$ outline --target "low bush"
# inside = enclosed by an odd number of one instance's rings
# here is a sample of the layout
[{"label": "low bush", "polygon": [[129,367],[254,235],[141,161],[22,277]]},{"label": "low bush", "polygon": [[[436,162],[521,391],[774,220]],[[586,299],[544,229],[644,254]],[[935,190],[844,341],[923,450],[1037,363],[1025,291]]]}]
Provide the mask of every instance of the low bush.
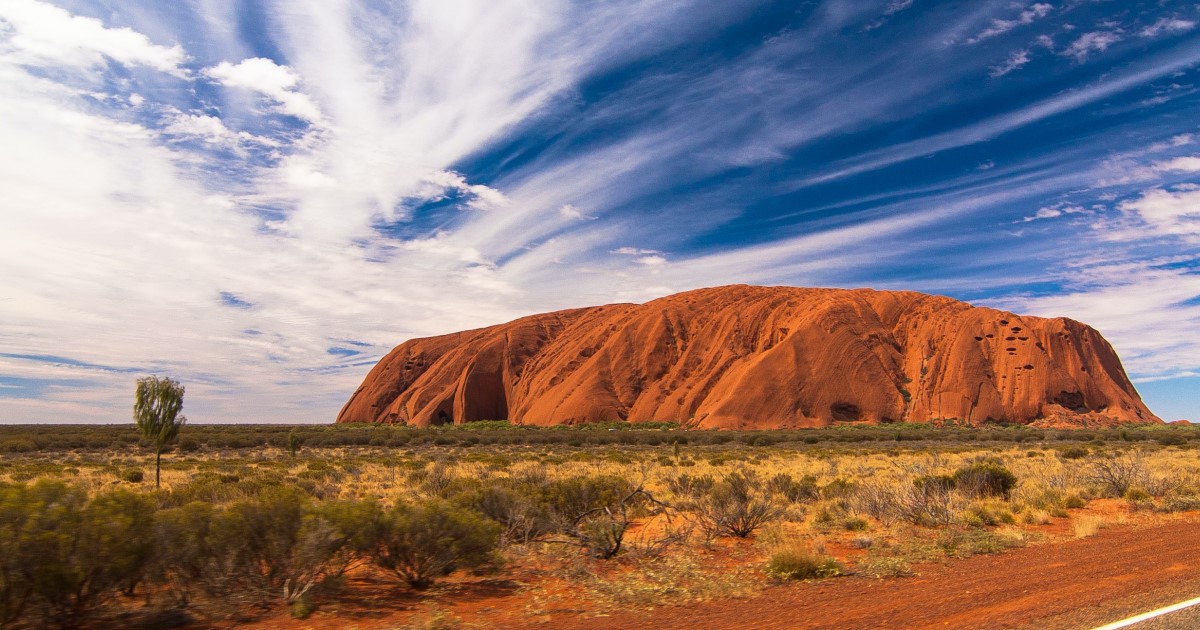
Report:
[{"label": "low bush", "polygon": [[925,526],[936,526],[950,523],[955,517],[955,501],[951,483],[944,483],[940,478],[918,477],[907,483],[900,480],[871,480],[862,484],[857,490],[851,501],[856,510],[887,524],[899,521]]},{"label": "low bush", "polygon": [[1066,509],[1080,509],[1087,506],[1087,500],[1082,497],[1078,494],[1072,493],[1064,497],[1062,507]]},{"label": "low bush", "polygon": [[0,452],[15,453],[26,453],[38,450],[38,446],[33,440],[20,438],[15,438],[0,442]]},{"label": "low bush", "polygon": [[675,477],[668,478],[667,482],[667,486],[674,495],[681,498],[689,498],[694,499],[699,497],[710,490],[716,482],[712,475],[691,475],[686,472]]},{"label": "low bush", "polygon": [[538,500],[535,488],[531,488],[532,484],[508,481],[497,483],[456,497],[456,503],[473,509],[501,525],[501,539],[503,544],[525,544],[546,536],[555,530],[555,523],[546,505]]},{"label": "low bush", "polygon": [[1194,495],[1173,495],[1167,497],[1160,503],[1155,505],[1156,511],[1165,512],[1175,512],[1200,510],[1200,496]]},{"label": "low bush", "polygon": [[69,487],[59,482],[40,481],[31,486],[11,485],[0,489],[0,623],[10,623],[31,612],[42,621],[39,625],[69,626],[77,623],[120,590],[129,590],[141,579],[151,552],[150,535],[154,510],[148,498],[123,490],[106,492],[89,499],[81,489]]},{"label": "low bush", "polygon": [[704,530],[710,534],[745,538],[764,525],[779,518],[784,510],[776,504],[753,473],[736,471],[725,475],[707,494],[703,495],[692,504],[692,508],[700,518]]},{"label": "low bush", "polygon": [[956,557],[966,557],[974,555],[998,553],[1010,548],[1023,546],[1027,543],[1024,537],[1015,533],[1017,530],[1000,530],[951,528],[943,531],[936,539],[936,544],[948,555]]},{"label": "low bush", "polygon": [[868,556],[859,562],[856,567],[856,572],[867,577],[880,578],[907,577],[917,575],[910,563],[904,558],[896,556]]},{"label": "low bush", "polygon": [[1014,524],[1017,520],[1006,504],[992,501],[975,501],[959,514],[959,518],[961,522],[971,527],[990,527],[1002,524]]},{"label": "low bush", "polygon": [[786,580],[803,580],[833,577],[841,574],[843,569],[839,562],[834,558],[814,553],[805,545],[798,543],[793,543],[777,550],[769,557],[766,568],[767,574],[777,579]]},{"label": "low bush", "polygon": [[1058,450],[1058,456],[1063,459],[1073,460],[1080,459],[1087,457],[1090,453],[1086,447],[1078,446],[1073,446]]},{"label": "low bush", "polygon": [[999,497],[1008,498],[1017,481],[1016,476],[998,461],[981,461],[966,465],[956,470],[952,476],[953,484],[956,489],[972,497]]},{"label": "low bush", "polygon": [[188,605],[195,590],[199,589],[209,592],[219,591],[222,595],[227,590],[219,587],[226,577],[223,566],[215,562],[215,554],[209,544],[209,532],[212,525],[215,508],[211,504],[197,501],[178,507],[160,509],[155,516],[153,536],[155,552],[153,567],[156,580],[166,585],[180,607]]},{"label": "low bush", "polygon": [[495,562],[494,552],[499,542],[502,527],[478,514],[452,505],[442,500],[431,499],[418,503],[400,503],[382,515],[375,532],[374,563],[415,588],[420,589],[427,588],[438,578],[448,574],[457,568],[476,568]]},{"label": "low bush", "polygon": [[851,516],[844,519],[842,526],[846,531],[853,531],[857,532],[866,531],[869,527],[869,523],[866,519]]},{"label": "low bush", "polygon": [[315,506],[308,497],[295,488],[276,487],[221,509],[199,501],[159,511],[154,528],[157,546],[156,573],[181,605],[186,605],[197,587],[209,596],[268,605],[277,598],[288,604],[297,603],[326,578],[339,576],[369,548],[377,511],[373,503],[362,501],[333,501]]},{"label": "low bush", "polygon": [[131,469],[121,473],[121,479],[126,482],[131,483],[141,483],[144,479],[144,472],[139,469]]},{"label": "low bush", "polygon": [[767,489],[779,495],[789,502],[796,503],[815,500],[820,497],[820,490],[814,475],[806,475],[798,480],[786,473],[779,473],[769,479],[767,483]]},{"label": "low bush", "polygon": [[1148,476],[1142,455],[1137,453],[1124,453],[1107,457],[1099,458],[1092,462],[1087,471],[1087,477],[1089,481],[1099,487],[1104,494],[1111,497],[1122,497],[1133,488],[1139,486],[1144,487],[1148,480]]}]

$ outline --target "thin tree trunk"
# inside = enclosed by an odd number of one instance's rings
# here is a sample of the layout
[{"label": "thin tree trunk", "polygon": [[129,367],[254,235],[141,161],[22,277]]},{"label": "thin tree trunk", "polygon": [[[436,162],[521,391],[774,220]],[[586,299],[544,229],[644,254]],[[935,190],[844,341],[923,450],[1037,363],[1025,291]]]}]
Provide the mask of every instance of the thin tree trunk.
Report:
[{"label": "thin tree trunk", "polygon": [[156,449],[156,489],[160,489],[160,480],[161,458],[161,449]]}]

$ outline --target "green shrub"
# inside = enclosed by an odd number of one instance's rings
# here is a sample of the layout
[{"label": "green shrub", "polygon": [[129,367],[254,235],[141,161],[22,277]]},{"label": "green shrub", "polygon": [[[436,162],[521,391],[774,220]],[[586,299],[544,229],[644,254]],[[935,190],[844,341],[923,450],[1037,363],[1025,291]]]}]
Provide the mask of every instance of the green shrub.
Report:
[{"label": "green shrub", "polygon": [[295,603],[335,569],[339,553],[357,532],[347,533],[342,531],[320,512],[313,509],[307,497],[294,488],[281,487],[267,490],[255,497],[234,503],[214,516],[205,542],[208,552],[216,557],[216,574],[209,573],[209,583],[224,589],[235,588],[246,594],[257,596],[262,604],[280,596],[287,603]]},{"label": "green shrub", "polygon": [[287,561],[295,547],[299,524],[304,515],[306,498],[293,488],[275,488],[236,502],[214,514],[206,542],[209,552],[217,556],[218,570],[226,575],[211,575],[209,582],[260,596],[265,603],[269,598],[268,593],[282,583]]},{"label": "green shrub", "polygon": [[1016,476],[1000,463],[988,461],[969,464],[956,470],[952,476],[955,488],[971,496],[982,497],[1008,497],[1017,481]]},{"label": "green shrub", "polygon": [[303,620],[310,617],[314,609],[314,607],[308,597],[301,597],[293,602],[289,607],[289,614],[294,618]]},{"label": "green shrub", "polygon": [[902,557],[890,556],[870,556],[860,561],[856,568],[858,573],[869,577],[876,578],[909,577],[916,574],[908,561]]},{"label": "green shrub", "polygon": [[12,485],[0,489],[0,553],[0,622],[17,620],[26,612],[34,612],[41,620],[40,625],[72,625],[81,622],[118,590],[128,590],[140,579],[151,551],[150,536],[154,508],[145,497],[123,490],[116,490],[98,495],[89,501],[82,489],[69,487],[59,482],[40,481],[32,486]]},{"label": "green shrub", "polygon": [[843,528],[848,531],[857,531],[855,532],[866,531],[869,527],[869,523],[867,520],[860,517],[847,517],[843,522]]},{"label": "green shrub", "polygon": [[286,448],[290,456],[294,458],[298,453],[303,442],[303,438],[294,430],[289,432],[286,439]]},{"label": "green shrub", "polygon": [[22,555],[22,535],[36,508],[31,503],[26,486],[13,484],[1,484],[0,489],[0,626],[5,626],[18,620],[24,612],[32,593],[33,583],[30,567],[23,566],[27,558]]},{"label": "green shrub", "polygon": [[957,480],[955,476],[951,475],[925,475],[914,478],[913,482],[916,488],[922,490],[945,492],[949,492],[957,487]]},{"label": "green shrub", "polygon": [[[331,525],[335,531],[335,544],[329,550],[329,556],[323,568],[323,575],[328,583],[330,578],[339,579],[347,570],[366,560],[376,543],[375,533],[382,514],[379,506],[374,500],[343,499],[320,502],[312,508],[311,515]],[[316,529],[302,531],[302,538],[306,534]]]},{"label": "green shrub", "polygon": [[455,507],[445,501],[433,499],[415,504],[400,503],[383,515],[377,527],[374,563],[416,588],[427,588],[437,578],[448,574],[457,568],[474,568],[493,562],[501,531],[500,526],[471,511]]},{"label": "green shrub", "polygon": [[21,439],[19,438],[6,440],[0,444],[0,452],[17,453],[24,453],[36,451],[38,448],[35,442],[29,439]]},{"label": "green shrub", "polygon": [[211,504],[197,501],[180,507],[160,509],[155,516],[153,538],[155,550],[154,559],[154,572],[157,581],[164,584],[180,606],[187,606],[195,589],[200,588],[211,594],[222,595],[228,590],[220,587],[229,576],[224,573],[224,567],[216,563],[216,554],[209,546],[209,534],[215,509]]},{"label": "green shrub", "polygon": [[1165,498],[1162,503],[1156,506],[1155,509],[1162,512],[1174,512],[1200,510],[1200,496],[1192,495],[1173,495]]},{"label": "green shrub", "polygon": [[139,469],[129,469],[121,474],[121,479],[126,482],[131,483],[141,483],[144,479],[144,472]]},{"label": "green shrub", "polygon": [[[715,479],[710,475],[693,475],[685,473],[675,477],[668,478],[667,485],[671,492],[678,497],[683,498],[697,498],[710,490],[715,483]],[[681,466],[685,463],[681,461]]]},{"label": "green shrub", "polygon": [[826,499],[837,499],[850,497],[857,491],[857,484],[850,480],[840,477],[832,480],[827,484],[821,488],[820,493],[821,498]]},{"label": "green shrub", "polygon": [[1088,480],[1101,488],[1102,492],[1112,497],[1123,497],[1132,487],[1145,486],[1148,479],[1148,474],[1142,456],[1136,453],[1132,454],[1125,453],[1096,459],[1089,467],[1087,473]]},{"label": "green shrub", "polygon": [[526,544],[554,531],[555,524],[547,506],[537,500],[537,489],[528,484],[522,486],[511,482],[494,484],[471,493],[463,494],[456,498],[457,503],[471,508],[503,526],[502,541],[506,543]]},{"label": "green shrub", "polygon": [[1176,434],[1163,434],[1156,439],[1158,443],[1165,446],[1181,446],[1186,444],[1187,440],[1184,436]]},{"label": "green shrub", "polygon": [[842,574],[842,568],[835,558],[815,554],[797,543],[778,550],[771,554],[766,567],[767,574],[777,579],[788,580],[801,580],[833,577]]},{"label": "green shrub", "polygon": [[709,534],[745,538],[764,525],[780,517],[784,511],[773,500],[753,473],[736,471],[728,474],[692,504],[692,508],[699,516],[703,527]]},{"label": "green shrub", "polygon": [[1070,460],[1086,458],[1090,452],[1086,447],[1078,446],[1072,446],[1059,450],[1058,453],[1059,457],[1063,459],[1070,459]]},{"label": "green shrub", "polygon": [[634,489],[628,480],[616,476],[607,475],[603,476],[580,476],[544,482],[541,487],[539,500],[547,509],[559,531],[565,531],[583,514],[599,509],[615,506]]},{"label": "green shrub", "polygon": [[1151,501],[1151,495],[1143,489],[1138,487],[1129,488],[1124,494],[1122,498],[1131,503],[1139,503]]},{"label": "green shrub", "polygon": [[811,475],[807,475],[798,480],[786,473],[779,473],[767,481],[767,487],[770,491],[780,495],[788,501],[794,503],[816,500],[820,495],[820,489],[816,482],[816,478]]},{"label": "green shrub", "polygon": [[1015,517],[1009,509],[1003,505],[996,505],[985,502],[975,502],[966,508],[959,516],[961,521],[970,527],[989,527],[1001,524],[1015,524]]}]

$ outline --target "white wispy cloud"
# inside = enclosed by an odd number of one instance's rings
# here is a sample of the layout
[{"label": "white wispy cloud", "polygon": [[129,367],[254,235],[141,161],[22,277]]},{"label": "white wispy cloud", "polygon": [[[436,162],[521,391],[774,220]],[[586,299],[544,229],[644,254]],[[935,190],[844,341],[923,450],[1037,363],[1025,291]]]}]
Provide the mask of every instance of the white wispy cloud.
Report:
[{"label": "white wispy cloud", "polygon": [[1147,159],[1152,156],[1173,152],[1192,143],[1194,135],[1189,133],[1176,135],[1164,141],[1152,143],[1144,147],[1115,154],[1106,159],[1103,164],[1104,176],[1098,180],[1097,185],[1106,188],[1142,182],[1159,180],[1165,175],[1200,172],[1200,155],[1180,155],[1167,159]]},{"label": "white wispy cloud", "polygon": [[1180,55],[1173,55],[1146,61],[1130,67],[1123,72],[1109,74],[1096,83],[1057,94],[1019,109],[963,125],[962,127],[865,153],[839,164],[830,165],[827,170],[805,179],[806,185],[844,178],[949,149],[981,142],[1058,114],[1076,109],[1144,84],[1159,77],[1171,75],[1200,61],[1200,49],[1192,48]]},{"label": "white wispy cloud", "polygon": [[656,255],[661,253],[659,250],[647,249],[624,246],[611,250],[612,254],[628,256]]},{"label": "white wispy cloud", "polygon": [[1072,57],[1079,63],[1085,62],[1089,55],[1094,52],[1102,52],[1122,39],[1122,35],[1116,31],[1093,31],[1082,34],[1059,54]]},{"label": "white wispy cloud", "polygon": [[596,220],[598,217],[585,214],[580,208],[572,204],[564,204],[559,209],[559,215],[564,218],[577,221],[582,220]]},{"label": "white wispy cloud", "polygon": [[1086,322],[1099,330],[1118,350],[1127,370],[1137,379],[1176,378],[1194,371],[1194,357],[1200,350],[1200,338],[1190,332],[1200,321],[1200,307],[1193,299],[1200,294],[1200,276],[1176,269],[1163,269],[1164,261],[1124,261],[1075,266],[1065,271],[1060,280],[1071,288],[1058,295],[1007,298],[984,301],[990,306],[1047,317],[1067,317]]},{"label": "white wispy cloud", "polygon": [[1047,3],[1034,3],[1023,9],[1015,18],[1007,20],[1001,19],[993,19],[989,27],[970,39],[966,40],[966,44],[974,44],[1006,33],[1020,26],[1031,24],[1037,20],[1046,16],[1055,8]]},{"label": "white wispy cloud", "polygon": [[1039,220],[1057,218],[1065,215],[1086,213],[1088,211],[1081,206],[1066,202],[1062,202],[1048,206],[1044,206],[1040,208],[1032,215],[1026,216],[1013,223],[1027,223]]},{"label": "white wispy cloud", "polygon": [[1157,172],[1174,172],[1195,173],[1200,172],[1200,156],[1181,156],[1168,160],[1155,162],[1151,168]]},{"label": "white wispy cloud", "polygon": [[1029,51],[1021,49],[1013,52],[1004,63],[990,68],[989,74],[993,77],[1000,77],[1008,74],[1026,65],[1030,60]]},{"label": "white wispy cloud", "polygon": [[447,191],[453,190],[469,198],[465,207],[478,210],[495,210],[508,205],[509,201],[504,194],[500,191],[482,184],[470,184],[462,174],[451,171],[437,171],[424,177],[422,183],[434,187],[414,191],[415,197],[436,200],[444,198]]},{"label": "white wispy cloud", "polygon": [[[1143,192],[1135,199],[1128,200],[1119,204],[1118,209],[1137,218],[1154,235],[1163,235],[1180,237],[1190,242],[1200,242],[1200,190],[1169,190],[1161,188],[1153,188]],[[1127,229],[1121,235],[1127,238],[1131,235]]]},{"label": "white wispy cloud", "polygon": [[128,66],[143,66],[178,76],[187,74],[181,67],[187,57],[179,45],[167,46],[151,42],[149,38],[128,28],[108,28],[98,19],[73,15],[67,11],[48,3],[35,0],[6,0],[0,3],[0,25],[6,25],[11,32],[6,33],[0,46],[0,54],[8,61],[26,65],[50,64],[85,69],[103,66],[108,58]]},{"label": "white wispy cloud", "polygon": [[[592,6],[547,0],[362,4],[306,0],[262,5],[272,35],[269,55],[241,40],[233,6],[211,1],[185,5],[202,18],[183,31],[149,7],[97,20],[35,1],[0,2],[0,186],[6,196],[0,240],[0,346],[12,354],[60,354],[118,371],[10,357],[0,358],[0,374],[24,374],[43,383],[46,392],[0,405],[2,422],[46,418],[126,420],[131,369],[171,373],[189,384],[189,415],[198,420],[328,420],[376,358],[403,339],[484,325],[551,308],[651,298],[674,291],[735,281],[883,285],[964,291],[1011,282],[1010,264],[1036,258],[1038,243],[1026,238],[998,246],[995,230],[1032,211],[1032,220],[1064,217],[1090,201],[1050,204],[1065,190],[1088,190],[1099,176],[1078,165],[1081,155],[1104,155],[1096,146],[1054,147],[1026,159],[988,151],[967,157],[954,176],[849,195],[819,208],[784,209],[754,233],[754,242],[698,251],[688,239],[710,236],[749,212],[744,191],[757,186],[781,196],[837,178],[988,140],[1190,67],[1200,55],[1181,38],[1171,50],[1134,61],[1090,82],[951,130],[805,167],[790,181],[752,182],[730,193],[707,184],[732,169],[751,173],[839,139],[917,116],[959,81],[975,81],[988,69],[988,55],[946,55],[940,24],[928,25],[916,5],[903,17],[914,33],[894,48],[844,60],[823,52],[845,29],[879,16],[882,4],[834,2],[729,62],[690,76],[630,76],[630,88],[583,103],[582,83],[710,32],[746,11],[746,3],[615,2]],[[1111,197],[1130,239],[1183,238],[1187,203],[1192,189],[1157,181]],[[514,153],[514,164],[470,166],[526,128],[550,126],[548,148]],[[872,275],[965,250],[972,254],[947,268],[995,267],[958,277]],[[1171,150],[1128,159],[1158,177],[1189,174],[1194,164]],[[997,28],[1013,28],[1058,13],[1034,3]],[[991,4],[958,21],[962,35],[979,32],[995,12]],[[1144,375],[1172,370],[1174,358],[1156,367],[1150,348],[1139,362]],[[1032,43],[997,68],[1022,68],[1038,50]],[[603,138],[575,126],[575,116],[603,123]],[[688,191],[676,199],[649,196],[666,189]],[[911,1],[898,0],[886,12],[910,9]]]},{"label": "white wispy cloud", "polygon": [[[652,25],[670,25],[681,4],[568,16],[565,8],[536,1],[453,11],[440,2],[413,2],[394,15],[370,15],[371,8],[315,2],[290,4],[272,13],[289,62],[256,57],[210,62],[200,71],[187,72],[183,48],[156,44],[144,35],[39,3],[0,3],[0,184],[6,188],[4,229],[0,230],[0,274],[7,278],[0,307],[0,348],[33,356],[52,348],[75,359],[177,375],[189,386],[188,414],[196,420],[328,420],[374,359],[405,337],[479,326],[541,309],[555,301],[526,293],[521,267],[542,256],[584,252],[578,241],[607,235],[605,228],[540,244],[527,259],[502,268],[464,232],[453,230],[405,239],[378,235],[375,221],[405,222],[414,205],[454,193],[469,210],[507,209],[512,201],[497,187],[469,181],[450,166],[544,106],[612,44],[625,54],[664,42]],[[124,421],[131,376],[8,357],[0,361],[0,370],[46,381],[40,395],[6,399],[0,422],[48,418]],[[121,107],[97,112],[96,90],[32,74],[22,66],[68,65],[101,76],[109,60],[190,82],[212,81],[224,88],[218,106],[190,112],[151,99],[160,95],[130,82],[112,84],[100,97]],[[235,166],[204,147],[252,145],[270,154]],[[262,97],[270,114],[287,114],[312,124],[311,130],[264,123],[260,103],[242,96]],[[326,352],[348,338],[362,344],[362,354],[343,358]],[[611,23],[644,23],[637,38],[622,37]],[[579,32],[559,33],[568,19],[593,47],[575,47]],[[254,308],[230,308],[224,295],[234,295]],[[653,253],[630,261],[639,267],[656,266]],[[150,118],[129,120],[129,105],[144,109]],[[382,27],[364,34],[358,27],[374,22]],[[56,389],[55,382],[86,383]]]},{"label": "white wispy cloud", "polygon": [[867,23],[863,28],[864,31],[870,31],[878,28],[884,25],[891,16],[909,9],[913,6],[914,0],[893,0],[884,8],[883,16]]},{"label": "white wispy cloud", "polygon": [[181,138],[194,138],[210,144],[228,145],[236,148],[243,143],[248,143],[268,147],[278,147],[280,143],[269,138],[260,136],[243,131],[234,131],[228,128],[221,118],[204,114],[186,114],[175,110],[169,117],[169,121],[162,130],[163,133]]},{"label": "white wispy cloud", "polygon": [[225,62],[204,70],[204,74],[219,82],[226,87],[244,89],[259,93],[275,102],[280,112],[311,123],[320,123],[322,119],[321,112],[315,103],[305,94],[296,89],[301,80],[299,74],[289,67],[276,64],[273,60],[262,58],[253,58],[243,60],[236,64]]},{"label": "white wispy cloud", "polygon": [[1142,28],[1138,33],[1140,36],[1148,38],[1156,37],[1164,33],[1168,34],[1184,32],[1190,30],[1196,26],[1195,21],[1178,18],[1168,18],[1164,17],[1156,20],[1154,23]]}]

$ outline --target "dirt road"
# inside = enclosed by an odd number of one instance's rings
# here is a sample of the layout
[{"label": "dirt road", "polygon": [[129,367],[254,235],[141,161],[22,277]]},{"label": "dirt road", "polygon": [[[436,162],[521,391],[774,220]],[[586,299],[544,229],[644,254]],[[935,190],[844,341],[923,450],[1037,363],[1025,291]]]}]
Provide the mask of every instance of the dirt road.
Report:
[{"label": "dirt road", "polygon": [[775,587],[754,598],[625,613],[599,618],[556,618],[550,624],[557,628],[637,628],[702,630],[724,628],[1033,628],[1046,629],[1089,628],[1200,595],[1200,523],[1176,523],[1147,528],[1106,530],[1091,538],[1025,548],[993,556],[980,556],[923,570],[919,577],[885,580],[852,577]]}]

